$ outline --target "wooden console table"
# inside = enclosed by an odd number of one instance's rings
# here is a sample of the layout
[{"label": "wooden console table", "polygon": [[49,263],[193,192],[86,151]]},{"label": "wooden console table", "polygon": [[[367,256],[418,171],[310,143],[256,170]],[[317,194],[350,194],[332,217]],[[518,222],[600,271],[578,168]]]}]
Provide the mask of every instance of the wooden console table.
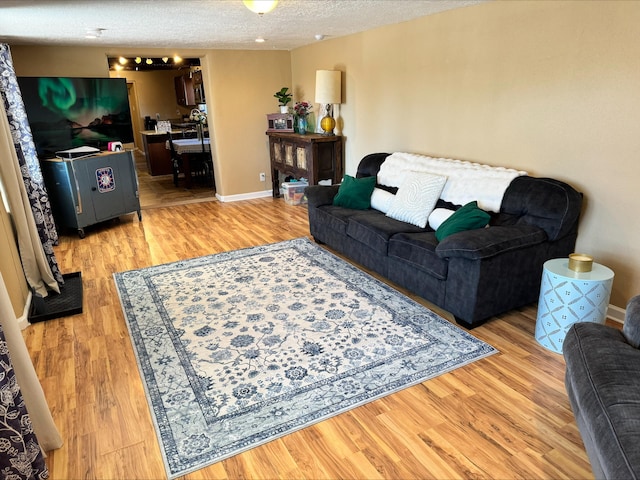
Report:
[{"label": "wooden console table", "polygon": [[303,177],[308,180],[309,185],[315,185],[321,180],[331,179],[332,184],[341,183],[343,175],[343,136],[327,136],[313,133],[303,134],[276,132],[267,132],[269,139],[270,156],[272,173],[273,197],[278,197],[280,185],[279,174],[290,175],[298,179]]}]

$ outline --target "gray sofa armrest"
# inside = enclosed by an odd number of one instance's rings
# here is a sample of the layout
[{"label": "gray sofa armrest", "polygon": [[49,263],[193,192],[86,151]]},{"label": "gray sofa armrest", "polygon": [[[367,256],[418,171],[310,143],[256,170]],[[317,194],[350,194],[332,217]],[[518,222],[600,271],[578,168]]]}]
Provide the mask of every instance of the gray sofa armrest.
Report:
[{"label": "gray sofa armrest", "polygon": [[440,258],[459,257],[475,260],[487,258],[510,251],[536,245],[547,241],[547,235],[541,228],[530,225],[521,224],[509,226],[492,226],[487,228],[471,230],[457,233],[449,236],[444,239],[436,246],[435,251]]},{"label": "gray sofa armrest", "polygon": [[632,298],[627,305],[625,319],[623,327],[623,333],[629,344],[636,348],[640,348],[640,295],[639,295]]},{"label": "gray sofa armrest", "polygon": [[566,364],[565,384],[569,398],[595,477],[609,479],[623,479],[640,478],[640,451],[637,446],[640,440],[640,405],[637,400],[640,396],[640,383],[638,379],[638,367],[640,359],[640,351],[627,343],[622,332],[615,328],[593,322],[577,322],[570,327],[563,343],[563,353]]},{"label": "gray sofa armrest", "polygon": [[320,186],[322,185],[314,185],[306,187],[305,192],[308,202],[308,208],[315,208],[324,205],[330,205],[333,203],[333,199],[337,193],[340,185]]}]

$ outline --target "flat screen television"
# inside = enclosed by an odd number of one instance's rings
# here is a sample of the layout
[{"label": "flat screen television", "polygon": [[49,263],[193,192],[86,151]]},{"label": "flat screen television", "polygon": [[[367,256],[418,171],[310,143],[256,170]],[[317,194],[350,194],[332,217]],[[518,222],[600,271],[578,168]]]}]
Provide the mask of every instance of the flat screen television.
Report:
[{"label": "flat screen television", "polygon": [[108,142],[117,141],[124,143],[133,142],[133,131],[127,91],[126,79],[118,78],[78,78],[56,77],[17,77],[37,152],[40,158],[49,158],[55,156],[55,152],[81,146],[92,146],[106,151]]}]

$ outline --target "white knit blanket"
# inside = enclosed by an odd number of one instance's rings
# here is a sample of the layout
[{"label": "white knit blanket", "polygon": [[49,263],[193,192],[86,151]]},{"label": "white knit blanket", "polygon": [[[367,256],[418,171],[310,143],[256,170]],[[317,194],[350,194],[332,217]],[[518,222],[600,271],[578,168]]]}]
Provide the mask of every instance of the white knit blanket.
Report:
[{"label": "white knit blanket", "polygon": [[387,157],[381,166],[377,176],[377,182],[382,185],[393,187],[400,187],[406,176],[414,172],[424,172],[447,176],[447,181],[441,194],[440,198],[453,204],[462,205],[475,200],[480,208],[486,211],[499,212],[504,194],[511,181],[518,176],[527,175],[527,172],[501,167],[496,167],[465,161],[442,158],[435,158],[423,155],[397,152]]}]

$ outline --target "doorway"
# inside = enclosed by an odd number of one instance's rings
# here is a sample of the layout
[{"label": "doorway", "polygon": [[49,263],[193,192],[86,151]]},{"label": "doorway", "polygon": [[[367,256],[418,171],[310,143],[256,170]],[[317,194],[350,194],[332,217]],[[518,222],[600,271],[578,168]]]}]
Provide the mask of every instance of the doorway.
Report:
[{"label": "doorway", "polygon": [[126,78],[132,122],[134,133],[134,156],[139,183],[139,200],[142,208],[149,208],[205,201],[215,201],[215,191],[210,187],[194,185],[191,189],[184,188],[184,184],[174,185],[172,175],[151,175],[145,154],[145,143],[142,132],[147,130],[143,124],[145,116],[164,119],[179,123],[184,117],[188,115],[192,107],[183,107],[177,104],[176,91],[174,84],[174,78],[181,73],[176,69],[156,69],[148,68],[140,71],[132,70],[111,71],[110,76],[115,77]]}]

